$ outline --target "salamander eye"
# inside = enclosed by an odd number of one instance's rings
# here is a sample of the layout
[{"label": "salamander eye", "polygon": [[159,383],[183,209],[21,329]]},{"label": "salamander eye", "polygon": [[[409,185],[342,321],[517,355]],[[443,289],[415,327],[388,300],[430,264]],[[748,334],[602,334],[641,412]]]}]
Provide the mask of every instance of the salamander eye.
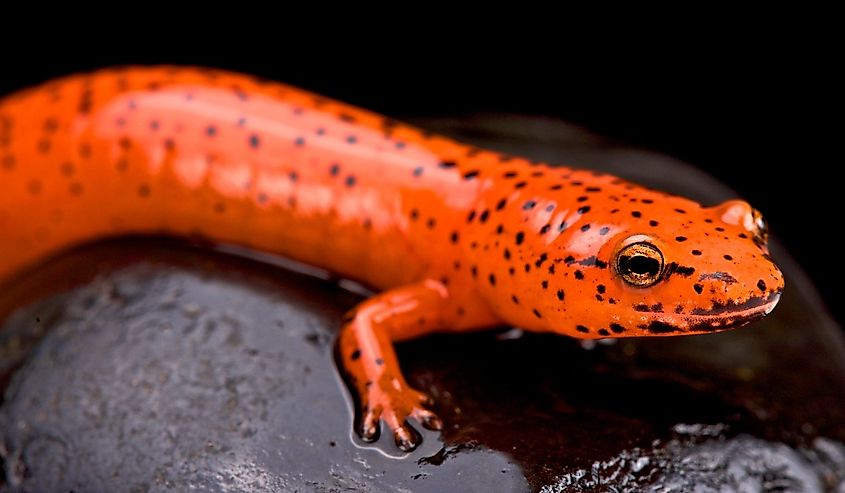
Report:
[{"label": "salamander eye", "polygon": [[618,253],[616,261],[616,270],[626,283],[636,287],[647,287],[653,285],[660,279],[664,264],[664,259],[660,250],[650,243],[640,242],[626,246]]}]

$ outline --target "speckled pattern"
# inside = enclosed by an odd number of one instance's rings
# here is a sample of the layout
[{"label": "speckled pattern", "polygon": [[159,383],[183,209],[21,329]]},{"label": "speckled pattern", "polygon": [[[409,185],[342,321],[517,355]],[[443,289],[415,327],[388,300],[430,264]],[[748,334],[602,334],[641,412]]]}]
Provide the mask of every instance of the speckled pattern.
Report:
[{"label": "speckled pattern", "polygon": [[768,254],[766,226],[758,212],[737,199],[710,208],[599,172],[552,166],[459,143],[350,106],[283,85],[236,74],[192,68],[158,67],[113,69],[59,80],[9,96],[0,102],[0,272],[5,278],[66,247],[103,237],[130,234],[165,234],[239,245],[297,259],[383,291],[349,312],[339,338],[340,359],[360,405],[359,433],[370,441],[378,438],[380,420],[393,432],[398,448],[412,450],[420,436],[405,420],[412,417],[434,431],[444,425],[428,408],[431,398],[406,385],[391,343],[438,331],[466,331],[504,324],[587,339],[713,332],[746,324],[772,311],[783,289],[783,277]]},{"label": "speckled pattern", "polygon": [[[686,492],[694,485],[706,491],[838,491],[845,480],[845,357],[841,328],[827,317],[805,276],[775,242],[772,247],[791,285],[777,310],[748,329],[688,338],[630,338],[593,344],[553,335],[494,331],[422,338],[397,345],[410,384],[437,398],[436,410],[446,423],[442,438],[428,431],[421,446],[406,456],[396,451],[388,437],[370,446],[348,431],[353,409],[334,371],[333,342],[344,312],[363,300],[332,283],[263,264],[163,242],[129,240],[77,250],[42,266],[2,291],[0,314],[11,313],[0,331],[0,470],[0,491],[234,491],[465,491]],[[713,203],[733,195],[694,168],[657,154],[637,151],[543,120],[517,120],[512,117],[460,122],[423,121],[424,126],[485,139],[478,144],[509,143],[511,152],[598,168]]]}]

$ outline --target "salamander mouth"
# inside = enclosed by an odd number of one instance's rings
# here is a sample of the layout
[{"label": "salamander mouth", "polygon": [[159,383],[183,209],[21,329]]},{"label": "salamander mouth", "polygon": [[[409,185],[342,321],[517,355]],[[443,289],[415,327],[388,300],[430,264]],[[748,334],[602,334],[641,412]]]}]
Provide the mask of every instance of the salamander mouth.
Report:
[{"label": "salamander mouth", "polygon": [[642,328],[656,335],[669,333],[671,332],[689,334],[718,332],[743,326],[755,321],[767,315],[775,308],[781,297],[781,291],[775,291],[766,296],[752,298],[740,304],[719,305],[707,310],[699,309],[695,310],[690,314],[661,318],[651,322]]}]

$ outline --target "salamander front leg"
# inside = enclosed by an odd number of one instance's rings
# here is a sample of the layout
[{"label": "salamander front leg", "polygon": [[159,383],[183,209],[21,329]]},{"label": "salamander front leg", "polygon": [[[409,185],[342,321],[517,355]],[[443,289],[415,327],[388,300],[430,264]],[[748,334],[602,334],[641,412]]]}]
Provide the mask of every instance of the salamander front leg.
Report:
[{"label": "salamander front leg", "polygon": [[409,417],[415,418],[425,427],[432,430],[441,430],[442,421],[426,407],[433,403],[428,396],[410,387],[403,378],[393,347],[393,342],[448,328],[449,321],[445,315],[449,300],[447,288],[439,282],[429,280],[382,293],[364,302],[351,311],[344,320],[339,339],[340,358],[351,384],[357,392],[359,405],[356,430],[365,441],[375,441],[379,435],[379,421],[383,420],[393,435],[397,447],[406,452],[415,449],[422,437],[406,422]]}]

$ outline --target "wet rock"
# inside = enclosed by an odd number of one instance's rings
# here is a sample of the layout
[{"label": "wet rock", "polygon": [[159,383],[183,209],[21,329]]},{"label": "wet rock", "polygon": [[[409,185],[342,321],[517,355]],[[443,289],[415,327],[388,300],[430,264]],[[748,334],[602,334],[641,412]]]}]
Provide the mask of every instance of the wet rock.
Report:
[{"label": "wet rock", "polygon": [[[90,246],[64,255],[2,292],[0,313],[7,314],[0,335],[0,469],[2,491],[457,491],[844,491],[845,485],[845,359],[841,329],[828,316],[801,270],[775,245],[775,254],[787,275],[787,290],[778,309],[760,323],[734,332],[704,336],[585,344],[562,337],[494,331],[458,336],[436,336],[399,345],[399,356],[411,384],[435,396],[447,427],[442,437],[426,432],[424,445],[405,457],[385,439],[374,446],[361,443],[351,433],[351,400],[334,367],[333,340],[341,315],[362,297],[329,281],[261,263],[162,240],[126,240]],[[487,118],[460,124],[450,121],[427,121],[428,127],[471,136],[480,144],[553,161],[599,168],[713,203],[733,194],[694,168],[657,154],[634,150],[550,121]]]}]

